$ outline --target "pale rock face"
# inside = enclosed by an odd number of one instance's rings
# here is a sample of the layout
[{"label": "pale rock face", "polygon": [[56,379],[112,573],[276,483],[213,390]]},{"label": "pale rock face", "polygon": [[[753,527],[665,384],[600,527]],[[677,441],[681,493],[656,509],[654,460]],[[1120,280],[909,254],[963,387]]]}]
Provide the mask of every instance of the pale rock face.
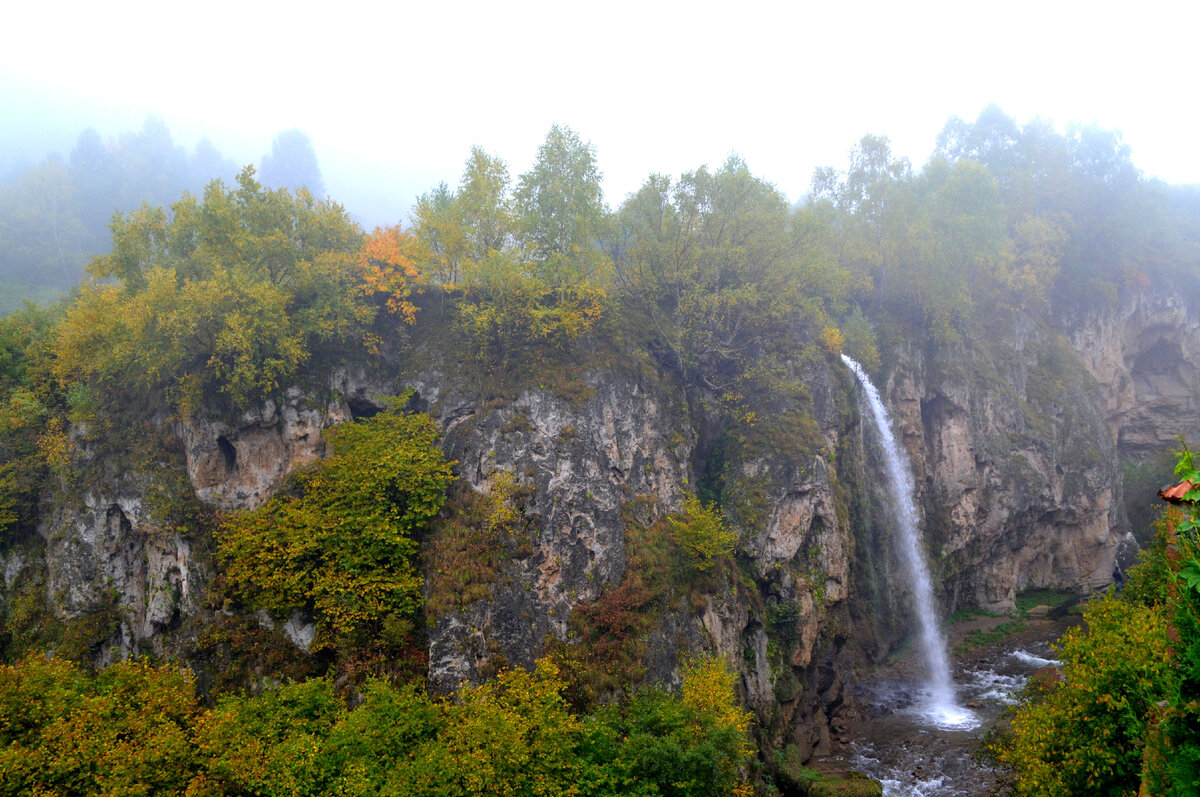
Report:
[{"label": "pale rock face", "polygon": [[1200,297],[1164,287],[1145,292],[1126,294],[1116,308],[1090,312],[1068,320],[1069,340],[1100,387],[1110,431],[1123,456],[1137,460],[1178,447],[1177,436],[1196,438],[1200,432]]},{"label": "pale rock face", "polygon": [[999,611],[1013,608],[1017,591],[1050,586],[1084,592],[1109,583],[1121,535],[1113,496],[1119,494],[1119,468],[1095,382],[1050,335],[1016,319],[1004,339],[941,350],[935,363],[917,349],[904,349],[887,391],[894,419],[911,459],[935,575],[941,575],[945,609],[964,604]]},{"label": "pale rock face", "polygon": [[[438,391],[434,413],[445,429],[444,449],[458,464],[458,474],[479,492],[489,491],[492,478],[503,470],[535,490],[525,503],[526,514],[537,518],[536,544],[530,557],[509,563],[490,600],[477,602],[460,614],[439,618],[430,632],[430,683],[437,689],[448,690],[464,680],[477,680],[479,671],[497,651],[511,664],[531,665],[542,653],[547,638],[566,639],[571,607],[596,600],[604,588],[619,584],[625,571],[623,506],[639,497],[662,513],[679,509],[692,442],[676,432],[675,409],[655,387],[595,374],[588,381],[595,395],[574,406],[542,391],[525,391],[503,407],[482,407],[477,398],[446,388]],[[417,381],[421,400],[428,381]]]},{"label": "pale rock face", "polygon": [[[784,481],[770,498],[770,516],[764,531],[743,543],[753,558],[756,573],[759,580],[776,582],[781,597],[800,606],[797,626],[793,631],[800,641],[792,655],[792,665],[802,668],[807,667],[813,658],[814,648],[823,629],[826,613],[849,598],[851,533],[845,519],[838,516],[829,469],[823,457],[817,454],[790,483]],[[748,464],[743,471],[767,469],[764,463]]]},{"label": "pale rock face", "polygon": [[[293,610],[286,621],[284,621],[280,630],[297,647],[308,652],[316,636],[316,625],[309,616],[298,610]],[[256,618],[260,626],[265,629],[272,630],[276,628],[278,624],[266,610],[259,610],[256,614]]]},{"label": "pale rock face", "polygon": [[122,618],[117,653],[122,658],[146,650],[146,644],[165,632],[179,617],[195,614],[199,608],[203,573],[193,559],[190,542],[179,535],[153,528],[144,521],[141,500],[134,493],[107,498],[90,492],[83,497],[82,506],[60,509],[41,530],[47,547],[48,594],[57,597],[64,616],[73,617],[113,601]]},{"label": "pale rock face", "polygon": [[178,423],[177,433],[184,444],[188,474],[200,500],[223,509],[247,509],[261,505],[295,468],[319,459],[324,453],[322,431],[325,427],[352,419],[349,405],[338,397],[321,406],[311,406],[306,396],[294,388],[288,391],[281,407],[267,400],[258,409],[245,413],[235,425],[196,415]]}]

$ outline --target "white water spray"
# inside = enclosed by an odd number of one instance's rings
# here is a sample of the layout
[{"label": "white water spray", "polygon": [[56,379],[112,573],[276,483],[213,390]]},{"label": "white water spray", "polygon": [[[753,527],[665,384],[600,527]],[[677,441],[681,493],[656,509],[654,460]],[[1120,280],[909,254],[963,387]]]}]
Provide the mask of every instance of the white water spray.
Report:
[{"label": "white water spray", "polygon": [[900,533],[900,550],[910,581],[920,628],[920,641],[928,671],[929,700],[924,712],[929,720],[942,728],[968,728],[978,724],[974,715],[957,703],[945,641],[939,629],[929,570],[921,552],[918,515],[914,500],[914,486],[907,458],[895,439],[888,414],[879,393],[861,366],[843,353],[842,359],[863,386],[874,423],[879,433],[885,455],[889,492],[891,496]]}]

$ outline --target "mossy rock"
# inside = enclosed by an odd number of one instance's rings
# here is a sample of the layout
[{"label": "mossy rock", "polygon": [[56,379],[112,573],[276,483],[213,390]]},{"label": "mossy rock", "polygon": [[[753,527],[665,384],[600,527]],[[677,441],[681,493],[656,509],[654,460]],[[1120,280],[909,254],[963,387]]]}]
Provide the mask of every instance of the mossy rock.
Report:
[{"label": "mossy rock", "polygon": [[803,759],[799,745],[791,744],[780,750],[775,751],[776,781],[782,793],[786,795],[807,795],[812,785],[824,777],[820,772],[803,766]]},{"label": "mossy rock", "polygon": [[802,691],[801,684],[789,667],[786,672],[777,680],[774,686],[774,692],[777,702],[784,703],[792,701],[798,698]]},{"label": "mossy rock", "polygon": [[782,794],[803,797],[882,797],[883,790],[882,783],[857,772],[840,771],[836,774],[828,774],[803,766],[801,751],[798,745],[793,744],[775,752],[776,782]]},{"label": "mossy rock", "polygon": [[842,777],[825,777],[811,785],[808,792],[808,797],[882,797],[883,791],[882,783],[859,773],[851,772]]}]

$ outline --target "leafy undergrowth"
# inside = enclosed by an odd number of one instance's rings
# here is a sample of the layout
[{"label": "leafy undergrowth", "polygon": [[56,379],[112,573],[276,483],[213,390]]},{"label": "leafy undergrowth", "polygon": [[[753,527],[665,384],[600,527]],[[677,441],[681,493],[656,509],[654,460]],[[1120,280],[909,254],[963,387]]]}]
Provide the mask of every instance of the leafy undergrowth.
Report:
[{"label": "leafy undergrowth", "polygon": [[[1186,505],[1185,512],[1169,511],[1159,523],[1155,544],[1141,553],[1141,562],[1130,570],[1125,590],[1092,600],[1083,611],[1085,626],[1068,631],[1057,648],[1063,663],[1059,680],[1032,683],[1010,726],[991,739],[991,753],[1016,772],[1015,794],[1025,797],[1107,794],[1195,795],[1200,789],[1200,619],[1200,578],[1189,578],[1192,572],[1200,573],[1200,539],[1196,534],[1196,507]],[[1193,467],[1190,452],[1181,453],[1179,477],[1200,483],[1200,472]]]},{"label": "leafy undergrowth", "polygon": [[533,672],[508,669],[481,687],[464,687],[453,699],[433,700],[418,686],[399,687],[371,679],[348,701],[327,677],[284,684],[253,696],[227,695],[209,709],[200,704],[188,671],[125,660],[93,675],[66,661],[34,654],[11,666],[0,667],[0,794],[387,795],[717,795],[750,793],[745,774],[754,749],[749,732],[750,715],[737,704],[733,674],[716,658],[697,659],[684,669],[683,689],[675,696],[659,690],[643,691],[624,704],[585,715],[573,712],[562,695],[565,685],[553,663],[543,659]]},{"label": "leafy undergrowth", "polygon": [[489,491],[480,494],[461,482],[450,490],[443,515],[433,522],[427,541],[422,548],[427,584],[427,595],[424,607],[427,623],[433,624],[442,616],[464,608],[474,602],[490,598],[502,564],[513,556],[528,556],[532,551],[530,544],[531,530],[524,512],[524,502],[535,488],[519,484],[511,474],[501,471],[493,475]]},{"label": "leafy undergrowth", "polygon": [[418,546],[414,537],[441,509],[452,469],[439,448],[437,426],[427,414],[408,414],[392,410],[360,422],[343,424],[325,431],[330,455],[293,476],[288,488],[254,511],[231,514],[216,530],[218,554],[229,595],[248,609],[269,611],[278,622],[298,611],[311,616],[315,623],[314,651],[331,650],[356,661],[356,669],[365,661],[408,647],[421,607],[422,580],[414,561]]}]

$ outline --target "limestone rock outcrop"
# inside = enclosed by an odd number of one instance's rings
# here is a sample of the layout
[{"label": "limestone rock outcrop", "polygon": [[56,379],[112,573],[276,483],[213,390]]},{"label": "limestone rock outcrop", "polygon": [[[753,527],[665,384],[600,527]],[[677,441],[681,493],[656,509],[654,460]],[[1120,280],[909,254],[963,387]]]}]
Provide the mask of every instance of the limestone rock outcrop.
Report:
[{"label": "limestone rock outcrop", "polygon": [[193,556],[191,540],[176,532],[157,528],[147,522],[142,496],[144,482],[124,480],[123,488],[109,495],[87,492],[78,501],[63,501],[40,528],[45,544],[46,590],[59,614],[66,619],[109,609],[117,625],[111,643],[99,651],[100,663],[160,650],[164,635],[183,618],[198,613],[210,566]]},{"label": "limestone rock outcrop", "polygon": [[270,400],[244,414],[235,422],[216,419],[199,412],[178,423],[177,433],[184,446],[188,475],[200,500],[223,509],[245,509],[260,506],[296,467],[316,460],[324,454],[322,428],[352,419],[350,407],[340,396],[318,403],[295,388],[291,388],[280,403]]},{"label": "limestone rock outcrop", "polygon": [[1177,437],[1200,433],[1200,302],[1193,293],[1163,285],[1143,292],[1131,292],[1112,308],[1077,310],[1063,321],[1071,344],[1098,384],[1110,431],[1123,459],[1140,460],[1178,446]]},{"label": "limestone rock outcrop", "polygon": [[923,349],[904,348],[889,383],[887,392],[914,468],[929,543],[942,582],[946,608],[965,606],[1001,611],[1013,608],[1016,592],[1032,588],[1055,588],[1084,593],[1110,582],[1116,553],[1123,536],[1118,519],[1120,468],[1107,426],[1099,388],[1068,345],[1054,333],[1017,316],[997,326],[991,339]]}]

